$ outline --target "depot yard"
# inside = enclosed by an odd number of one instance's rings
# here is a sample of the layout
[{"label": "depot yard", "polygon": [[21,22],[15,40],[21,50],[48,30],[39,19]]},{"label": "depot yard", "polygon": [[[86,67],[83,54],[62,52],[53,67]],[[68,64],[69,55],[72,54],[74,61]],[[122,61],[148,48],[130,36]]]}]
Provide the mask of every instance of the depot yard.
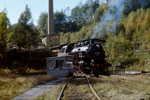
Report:
[{"label": "depot yard", "polygon": [[[150,75],[113,75],[109,76],[101,76],[98,78],[94,77],[90,77],[90,81],[92,85],[98,94],[102,99],[103,100],[150,100]],[[93,94],[90,94],[90,91],[86,84],[85,80],[77,79],[68,84],[67,88],[64,93],[62,100],[74,100],[78,98],[78,99],[83,100],[81,99],[88,100],[97,100],[95,99]],[[48,93],[47,93],[41,97],[35,99],[42,100],[57,100],[59,93],[64,84],[64,82],[62,82],[55,88],[53,88],[52,92]]]},{"label": "depot yard", "polygon": [[[89,78],[91,83],[91,84],[98,94],[102,99],[103,100],[150,100],[150,75],[142,74],[138,75],[115,75],[107,76],[91,77]],[[42,84],[48,81],[57,79],[55,78],[57,77],[48,76],[44,74],[43,75],[39,74],[22,75],[13,73],[8,70],[0,70],[0,100],[10,100],[14,98],[16,96],[23,93],[37,85]],[[96,100],[96,99],[88,87],[86,80],[82,79],[78,79],[72,80],[67,86],[67,88],[64,93],[62,99],[63,100],[74,100],[78,99],[91,100]],[[34,100],[57,100],[57,99],[62,88],[65,83],[65,81],[61,81],[56,87],[52,88],[51,92],[48,92],[37,98],[33,99]]]}]

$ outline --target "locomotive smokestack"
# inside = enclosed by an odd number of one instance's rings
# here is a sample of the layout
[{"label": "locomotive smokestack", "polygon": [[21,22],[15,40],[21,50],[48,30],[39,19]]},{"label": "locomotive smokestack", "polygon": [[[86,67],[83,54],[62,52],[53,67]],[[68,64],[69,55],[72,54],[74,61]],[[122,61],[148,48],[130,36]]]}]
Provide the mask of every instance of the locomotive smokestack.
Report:
[{"label": "locomotive smokestack", "polygon": [[50,35],[54,34],[54,20],[53,7],[53,0],[48,0],[48,7],[49,5],[48,9],[49,7],[48,12],[48,35]]}]

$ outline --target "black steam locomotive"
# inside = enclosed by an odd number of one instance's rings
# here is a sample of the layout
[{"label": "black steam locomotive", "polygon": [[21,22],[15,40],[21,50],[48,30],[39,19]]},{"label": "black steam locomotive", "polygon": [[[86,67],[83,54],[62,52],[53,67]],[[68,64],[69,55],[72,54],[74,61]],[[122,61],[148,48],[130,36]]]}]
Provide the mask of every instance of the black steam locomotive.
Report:
[{"label": "black steam locomotive", "polygon": [[82,73],[82,72],[91,75],[89,74],[94,74],[96,76],[103,74],[103,75],[107,75],[109,74],[108,71],[108,66],[110,66],[110,65],[105,59],[105,53],[102,46],[103,45],[105,41],[103,40],[95,39],[92,39],[88,40],[80,41],[74,44],[70,44],[66,46],[65,45],[66,51],[64,51],[70,54],[68,55],[73,55],[74,57],[74,67],[78,73]]}]

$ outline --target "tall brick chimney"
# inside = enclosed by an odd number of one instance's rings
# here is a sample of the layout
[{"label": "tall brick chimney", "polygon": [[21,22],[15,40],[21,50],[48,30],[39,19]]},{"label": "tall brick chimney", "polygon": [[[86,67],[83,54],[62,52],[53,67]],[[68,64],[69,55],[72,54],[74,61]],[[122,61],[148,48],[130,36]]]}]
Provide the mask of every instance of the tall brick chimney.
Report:
[{"label": "tall brick chimney", "polygon": [[53,7],[53,0],[47,0],[49,1],[48,4],[48,35],[50,35],[54,34],[54,20]]}]

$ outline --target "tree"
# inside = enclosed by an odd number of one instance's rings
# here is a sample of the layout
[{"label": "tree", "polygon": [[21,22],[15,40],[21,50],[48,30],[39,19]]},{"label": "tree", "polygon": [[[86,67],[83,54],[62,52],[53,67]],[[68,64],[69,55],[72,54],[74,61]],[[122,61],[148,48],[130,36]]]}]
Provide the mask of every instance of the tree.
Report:
[{"label": "tree", "polygon": [[89,23],[93,23],[92,22],[94,18],[93,19],[94,15],[94,12],[92,7],[88,10],[87,15],[87,20]]},{"label": "tree", "polygon": [[79,22],[84,19],[80,18],[82,17],[82,14],[79,6],[76,6],[76,7],[72,9],[71,16],[76,22]]},{"label": "tree", "polygon": [[48,14],[44,12],[45,13],[41,13],[41,14],[38,21],[38,28],[40,32],[41,37],[42,36],[46,36],[48,32]]},{"label": "tree", "polygon": [[105,13],[106,13],[107,9],[107,5],[103,3],[104,4],[100,4],[102,5],[98,7],[95,13],[94,20],[94,22],[99,22]]},{"label": "tree", "polygon": [[34,30],[34,25],[33,25],[31,12],[28,6],[29,5],[26,5],[25,10],[20,16],[20,17],[17,24],[16,23],[15,29],[15,33],[13,35],[14,44],[16,44],[19,48],[20,51],[22,46],[24,48],[26,49],[29,48],[33,45],[36,45],[32,43],[38,43],[34,41],[37,41],[37,35],[38,35],[37,31]]},{"label": "tree", "polygon": [[58,33],[63,31],[64,29],[65,31],[64,25],[63,25],[66,21],[66,16],[63,11],[59,12],[55,12],[54,16],[54,20],[55,24],[54,27],[55,33]]},{"label": "tree", "polygon": [[150,23],[149,24],[150,20],[150,9],[138,9],[137,11],[133,12],[132,12],[126,16],[124,16],[118,25],[117,29],[119,34],[120,34],[125,38],[131,42],[134,43],[135,49],[146,49],[150,48],[149,41],[150,43],[150,27],[149,29]]},{"label": "tree", "polygon": [[99,0],[94,1],[92,0],[88,0],[87,3],[89,6],[89,7],[86,12],[86,16],[87,20],[85,21],[92,23],[94,19],[94,14],[99,6]]},{"label": "tree", "polygon": [[93,4],[93,0],[88,0],[85,2],[89,5]]},{"label": "tree", "polygon": [[84,5],[80,7],[81,6],[76,6],[76,7],[72,9],[71,16],[79,26],[81,25],[82,26],[86,24],[87,11],[89,10],[89,5],[87,3],[85,4]]},{"label": "tree", "polygon": [[139,0],[128,0],[125,2],[124,9],[124,14],[126,15],[130,13],[131,11],[135,11],[136,10],[139,8],[141,8],[141,4],[137,1]]},{"label": "tree", "polygon": [[0,59],[2,57],[4,52],[5,52],[6,48],[6,40],[7,30],[8,20],[7,15],[5,11],[4,10],[1,14],[0,12]]},{"label": "tree", "polygon": [[100,2],[99,0],[95,0],[95,1],[98,5]]},{"label": "tree", "polygon": [[65,22],[67,20],[65,18],[66,16],[63,11],[59,12],[55,12],[54,16],[55,24],[58,23],[59,24]]},{"label": "tree", "polygon": [[10,23],[8,17],[7,19],[7,14],[5,9],[4,11],[0,12],[0,64],[1,66],[5,64],[6,64],[7,56],[6,58],[6,53],[7,43],[9,38],[8,38],[10,27]]},{"label": "tree", "polygon": [[95,12],[99,6],[99,5],[98,1],[95,1],[91,6],[92,9],[93,7],[93,11],[95,14]]},{"label": "tree", "polygon": [[109,56],[109,60],[108,58],[109,62],[110,62],[115,65],[116,65],[117,62],[121,62],[125,64],[129,59],[131,59],[132,54],[133,56],[132,45],[130,42],[131,41],[126,40],[125,38],[121,36],[117,36],[109,35],[107,40],[106,41],[104,48],[105,48],[106,55]]}]

